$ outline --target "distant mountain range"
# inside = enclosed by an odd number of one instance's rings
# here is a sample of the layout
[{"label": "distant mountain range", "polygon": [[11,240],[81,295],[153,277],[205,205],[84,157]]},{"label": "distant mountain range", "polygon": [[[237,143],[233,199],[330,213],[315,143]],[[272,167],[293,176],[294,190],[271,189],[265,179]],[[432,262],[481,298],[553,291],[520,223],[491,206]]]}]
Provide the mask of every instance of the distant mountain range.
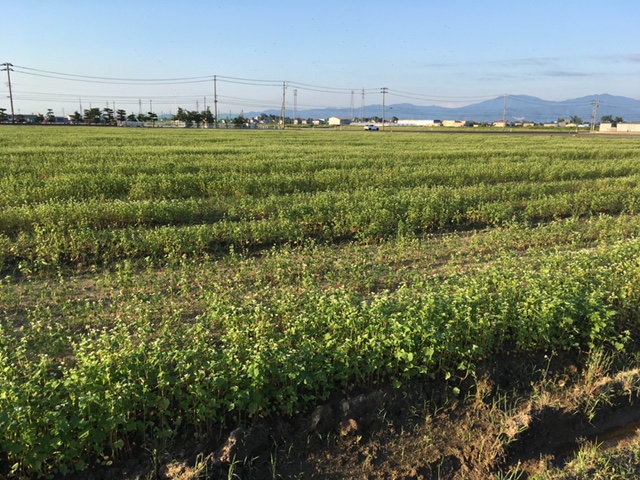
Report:
[{"label": "distant mountain range", "polygon": [[[601,94],[560,101],[550,101],[527,95],[507,95],[507,121],[523,120],[539,123],[553,122],[561,118],[568,119],[573,116],[578,116],[585,122],[590,122],[592,114],[594,101],[598,100],[597,120],[606,115],[621,117],[628,122],[640,121],[640,100],[606,94]],[[502,96],[496,98],[478,103],[456,108],[449,108],[437,106],[422,106],[405,103],[385,105],[385,118],[412,119],[464,120],[482,122],[502,121],[506,97]],[[298,110],[298,118],[328,118],[333,116],[351,118],[351,108],[325,108],[323,109]],[[364,117],[382,116],[382,104],[365,106]],[[280,110],[269,110],[262,112],[252,112],[244,115],[250,117],[263,113],[280,115]],[[359,117],[361,109],[356,107],[353,111],[354,116]],[[287,109],[287,116],[293,116],[293,109]]]}]

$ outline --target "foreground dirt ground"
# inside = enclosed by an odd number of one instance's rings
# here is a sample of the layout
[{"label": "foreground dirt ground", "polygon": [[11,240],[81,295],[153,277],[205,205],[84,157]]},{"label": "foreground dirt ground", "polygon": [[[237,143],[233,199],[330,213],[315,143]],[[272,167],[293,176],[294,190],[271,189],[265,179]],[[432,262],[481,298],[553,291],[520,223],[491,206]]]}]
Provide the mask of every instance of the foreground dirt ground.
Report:
[{"label": "foreground dirt ground", "polygon": [[297,478],[348,479],[463,479],[596,478],[597,467],[591,465],[591,476],[568,475],[563,469],[585,446],[602,451],[635,445],[640,416],[637,399],[640,386],[640,368],[613,369],[613,356],[595,352],[585,360],[546,356],[526,359],[503,357],[444,381],[417,382],[399,387],[379,386],[366,391],[343,393],[311,411],[293,418],[259,418],[232,429],[220,429],[203,438],[185,435],[158,446],[155,451],[137,452],[119,465],[102,467],[83,474],[81,478],[102,479],[212,479],[223,478],[250,479]]}]

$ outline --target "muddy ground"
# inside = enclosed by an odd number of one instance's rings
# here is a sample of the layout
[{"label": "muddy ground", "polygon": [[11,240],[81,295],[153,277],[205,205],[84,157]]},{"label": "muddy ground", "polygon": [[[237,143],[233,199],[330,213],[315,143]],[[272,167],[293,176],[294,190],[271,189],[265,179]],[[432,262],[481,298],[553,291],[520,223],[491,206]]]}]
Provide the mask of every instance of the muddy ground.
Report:
[{"label": "muddy ground", "polygon": [[580,359],[541,356],[526,359],[505,357],[494,360],[446,381],[416,381],[398,388],[380,386],[357,392],[342,392],[306,413],[292,418],[262,418],[231,428],[214,430],[201,439],[187,433],[155,448],[131,453],[131,457],[114,466],[96,468],[74,478],[95,479],[137,479],[158,478],[187,480],[209,478],[270,479],[274,478],[363,479],[451,479],[530,478],[553,467],[561,466],[574,455],[580,445],[587,441],[598,442],[602,448],[613,448],[633,437],[640,422],[638,395],[640,388],[640,369],[628,368],[612,372],[612,357],[597,355],[589,357],[579,368]]}]

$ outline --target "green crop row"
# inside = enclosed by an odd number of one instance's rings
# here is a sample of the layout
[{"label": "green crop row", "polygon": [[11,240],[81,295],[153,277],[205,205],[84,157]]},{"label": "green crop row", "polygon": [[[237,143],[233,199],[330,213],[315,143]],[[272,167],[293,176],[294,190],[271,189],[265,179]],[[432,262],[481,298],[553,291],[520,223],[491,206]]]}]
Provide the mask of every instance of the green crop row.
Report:
[{"label": "green crop row", "polygon": [[639,335],[640,275],[640,141],[632,137],[459,135],[322,131],[210,131],[154,129],[28,128],[0,128],[0,361],[0,472],[11,477],[54,476],[114,461],[185,432],[207,433],[217,426],[273,414],[293,415],[321,402],[334,392],[420,377],[448,377],[494,354],[588,350],[599,346],[621,350]]},{"label": "green crop row", "polygon": [[242,199],[231,205],[205,200],[191,200],[179,202],[126,202],[57,204],[5,210],[0,215],[0,269],[19,265],[26,268],[83,264],[111,265],[121,260],[150,257],[158,261],[171,255],[222,254],[232,249],[259,249],[287,243],[302,243],[309,240],[331,242],[347,239],[374,241],[390,237],[410,237],[432,232],[445,232],[453,229],[495,227],[515,222],[528,224],[572,217],[589,217],[604,214],[640,214],[640,189],[616,185],[558,195],[525,198],[531,191],[514,187],[512,198],[496,200],[507,195],[508,190],[480,187],[452,190],[444,188],[416,189],[410,191],[374,190],[345,193],[326,193],[309,196],[268,197],[252,201]]},{"label": "green crop row", "polygon": [[[500,138],[478,141],[477,136],[455,138],[458,145],[452,146],[448,138],[431,135],[398,135],[365,139],[353,132],[338,136],[340,141],[331,143],[333,135],[295,132],[289,136],[266,136],[263,131],[244,134],[225,132],[154,132],[97,134],[83,129],[76,131],[61,130],[54,144],[48,137],[30,139],[25,136],[36,134],[36,130],[23,132],[24,137],[6,138],[0,156],[0,207],[49,202],[81,201],[90,199],[125,200],[157,200],[196,197],[259,196],[375,188],[413,188],[423,186],[465,186],[519,182],[543,183],[556,181],[600,179],[640,175],[640,168],[637,163],[638,149],[634,143],[616,143],[615,148],[601,139],[530,139],[522,136],[515,145]],[[26,148],[25,140],[33,144]]]},{"label": "green crop row", "polygon": [[[555,216],[582,215],[597,213],[636,212],[640,188],[637,176],[611,179],[563,181],[538,184],[525,182],[490,185],[481,183],[464,187],[439,186],[395,187],[358,189],[354,187],[350,191],[334,190],[312,193],[274,194],[256,197],[247,194],[222,196],[202,195],[165,199],[160,186],[148,189],[156,192],[157,200],[140,200],[133,198],[112,201],[96,198],[72,201],[61,200],[5,207],[0,214],[0,233],[15,235],[19,232],[32,230],[36,226],[54,225],[69,228],[84,226],[101,229],[134,225],[157,225],[211,223],[222,218],[243,220],[270,217],[285,217],[310,216],[310,212],[334,203],[353,203],[353,210],[362,208],[359,203],[379,205],[387,197],[389,203],[397,203],[403,211],[430,208],[439,210],[438,203],[448,199],[458,204],[456,216],[467,216],[469,211],[477,210],[480,218],[485,210],[510,210],[510,214],[501,221],[520,216],[522,220],[535,220],[527,211],[536,211],[541,220]],[[471,215],[467,222],[493,223]],[[322,223],[322,218],[310,220]],[[418,216],[409,212],[406,216]]]},{"label": "green crop row", "polygon": [[525,265],[510,257],[475,271],[429,279],[363,299],[341,288],[325,291],[309,285],[300,293],[263,294],[238,303],[212,291],[207,296],[207,310],[186,324],[179,310],[155,319],[145,300],[140,300],[129,318],[116,319],[108,328],[95,327],[71,336],[47,309],[35,309],[19,332],[2,327],[0,341],[0,447],[13,471],[34,474],[66,473],[93,463],[114,460],[148,436],[171,437],[181,428],[207,429],[212,424],[254,415],[293,414],[327,398],[336,389],[369,385],[388,380],[400,382],[417,375],[442,376],[507,348],[512,353],[585,349],[604,344],[622,350],[631,331],[637,330],[637,307],[640,303],[640,242],[630,241],[616,247],[577,254],[546,255]]}]

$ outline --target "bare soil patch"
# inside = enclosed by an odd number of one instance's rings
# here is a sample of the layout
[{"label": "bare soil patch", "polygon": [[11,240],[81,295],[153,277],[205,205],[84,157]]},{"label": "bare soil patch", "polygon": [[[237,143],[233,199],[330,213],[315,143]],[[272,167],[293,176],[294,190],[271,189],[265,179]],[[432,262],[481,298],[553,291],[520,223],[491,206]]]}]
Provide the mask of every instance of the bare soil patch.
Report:
[{"label": "bare soil patch", "polygon": [[502,357],[478,367],[475,373],[443,381],[417,381],[399,388],[382,386],[361,392],[342,393],[310,411],[292,418],[261,418],[230,428],[209,432],[206,438],[197,438],[186,433],[154,451],[139,452],[117,466],[101,467],[74,477],[83,479],[148,478],[177,479],[231,478],[252,479],[292,478],[441,479],[530,478],[552,467],[562,467],[585,441],[598,442],[602,448],[619,448],[635,437],[640,418],[637,395],[640,384],[640,370],[630,369],[615,373],[598,370],[598,359],[590,359],[582,369],[570,358],[527,358]]}]

